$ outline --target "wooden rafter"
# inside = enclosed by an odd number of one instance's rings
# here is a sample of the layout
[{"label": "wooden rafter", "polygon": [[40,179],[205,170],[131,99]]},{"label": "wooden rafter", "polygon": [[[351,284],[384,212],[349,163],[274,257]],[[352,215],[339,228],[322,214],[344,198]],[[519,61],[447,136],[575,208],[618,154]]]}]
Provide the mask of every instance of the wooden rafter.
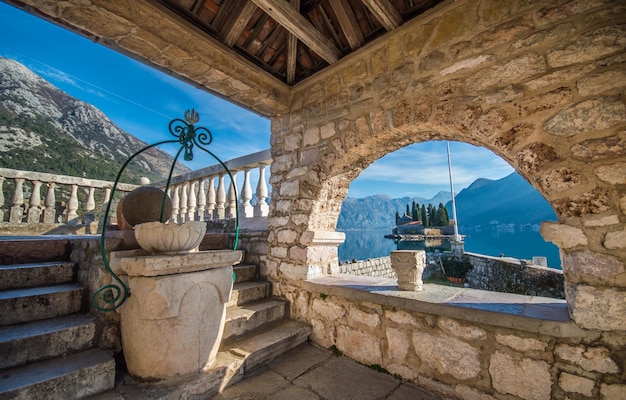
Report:
[{"label": "wooden rafter", "polygon": [[328,1],[339,22],[339,25],[346,38],[351,49],[354,50],[362,46],[364,42],[363,34],[348,4],[347,0],[335,0],[331,1]]},{"label": "wooden rafter", "polygon": [[304,17],[297,11],[285,0],[250,0],[274,19],[278,23],[326,61],[331,64],[337,61],[341,56],[341,52]]},{"label": "wooden rafter", "polygon": [[[288,33],[287,42],[287,57],[286,78],[288,85],[295,83],[297,60],[297,37],[291,33]],[[298,13],[300,9],[300,0],[290,0],[290,4]]]},{"label": "wooden rafter", "polygon": [[253,3],[246,1],[244,6],[240,10],[239,12],[233,20],[232,24],[230,24],[230,27],[226,26],[227,30],[224,34],[224,42],[227,46],[232,47],[235,43],[253,16],[257,8]]},{"label": "wooden rafter", "polygon": [[394,7],[389,0],[361,0],[388,32],[395,29],[401,25],[403,21],[402,17],[395,7]]}]

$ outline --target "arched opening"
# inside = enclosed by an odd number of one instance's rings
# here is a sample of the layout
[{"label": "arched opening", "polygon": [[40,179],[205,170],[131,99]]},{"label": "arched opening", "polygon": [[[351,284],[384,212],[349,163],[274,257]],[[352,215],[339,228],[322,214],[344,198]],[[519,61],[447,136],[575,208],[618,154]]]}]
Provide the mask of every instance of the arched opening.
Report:
[{"label": "arched opening", "polygon": [[[451,142],[451,161],[459,230],[465,237],[465,251],[493,256],[505,256],[532,261],[533,256],[546,256],[548,266],[560,269],[559,247],[544,240],[539,232],[540,223],[545,220],[554,221],[556,216],[549,203],[505,161],[486,149],[458,142]],[[401,243],[392,234],[396,225],[396,216],[405,216],[407,206],[423,206],[443,204],[451,216],[451,189],[445,142],[431,141],[408,146],[380,158],[363,171],[351,184],[338,219],[337,229],[346,233],[346,241],[337,249],[340,262],[388,256],[390,250],[424,247],[424,241],[414,241],[406,240]],[[408,211],[412,223],[421,222],[415,218]],[[436,244],[432,250],[438,251]],[[445,250],[445,245],[438,250]]]}]

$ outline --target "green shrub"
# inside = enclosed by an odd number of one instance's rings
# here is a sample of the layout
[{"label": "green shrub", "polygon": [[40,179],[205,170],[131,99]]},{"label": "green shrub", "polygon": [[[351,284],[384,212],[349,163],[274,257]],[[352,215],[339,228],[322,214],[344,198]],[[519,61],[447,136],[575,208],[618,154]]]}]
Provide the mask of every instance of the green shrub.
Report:
[{"label": "green shrub", "polygon": [[472,266],[467,256],[463,256],[459,257],[452,255],[446,257],[441,260],[447,277],[461,278],[465,278],[468,271],[472,269]]}]

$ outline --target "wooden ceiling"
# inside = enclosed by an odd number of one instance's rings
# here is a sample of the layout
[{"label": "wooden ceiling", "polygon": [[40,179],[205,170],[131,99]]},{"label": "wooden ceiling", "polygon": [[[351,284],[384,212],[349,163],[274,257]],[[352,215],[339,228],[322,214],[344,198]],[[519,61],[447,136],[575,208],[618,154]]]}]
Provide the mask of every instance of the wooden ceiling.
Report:
[{"label": "wooden ceiling", "polygon": [[397,28],[410,19],[435,6],[444,0],[158,0],[209,35],[289,85],[295,84],[323,69],[387,32]]}]

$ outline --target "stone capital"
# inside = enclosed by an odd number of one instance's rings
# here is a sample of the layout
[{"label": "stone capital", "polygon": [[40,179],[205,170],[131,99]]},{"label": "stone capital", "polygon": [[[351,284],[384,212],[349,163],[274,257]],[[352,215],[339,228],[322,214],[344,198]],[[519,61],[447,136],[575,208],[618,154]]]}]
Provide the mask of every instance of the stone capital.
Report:
[{"label": "stone capital", "polygon": [[345,240],[345,233],[341,232],[331,231],[309,231],[304,232],[301,236],[300,243],[306,246],[338,246],[342,244]]}]

